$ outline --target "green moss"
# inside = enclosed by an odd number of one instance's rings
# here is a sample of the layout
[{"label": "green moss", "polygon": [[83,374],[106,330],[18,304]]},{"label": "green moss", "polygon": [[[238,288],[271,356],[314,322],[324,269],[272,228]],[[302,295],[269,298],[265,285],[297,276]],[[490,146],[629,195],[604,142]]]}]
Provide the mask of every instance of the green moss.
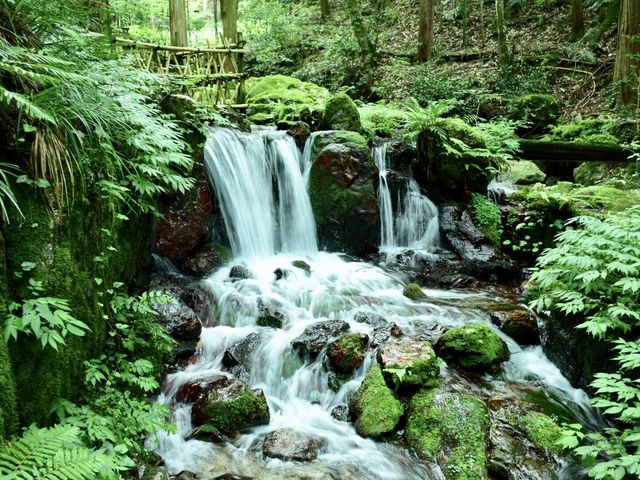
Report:
[{"label": "green moss", "polygon": [[502,215],[498,206],[493,202],[484,196],[474,193],[472,196],[470,204],[471,213],[478,227],[497,249],[500,247],[503,230],[502,225]]},{"label": "green moss", "polygon": [[462,327],[450,329],[443,335],[438,343],[438,350],[440,355],[447,360],[457,364],[466,369],[477,370],[492,369],[496,367],[502,362],[508,359],[509,353],[505,343],[490,327],[483,323],[474,323]]},{"label": "green moss", "polygon": [[395,429],[404,413],[404,406],[395,396],[385,383],[380,366],[376,364],[370,369],[361,386],[354,394],[350,401],[350,411],[357,415],[355,426],[357,432],[361,435],[371,437],[378,437],[391,432]]},{"label": "green moss", "polygon": [[533,444],[537,448],[544,451],[549,451],[555,453],[560,453],[562,448],[555,444],[560,438],[562,434],[562,429],[555,420],[543,413],[537,412],[532,412],[521,418],[518,424],[525,432],[528,438]]},{"label": "green moss", "polygon": [[328,349],[328,355],[335,370],[344,373],[348,373],[353,371],[361,366],[364,360],[365,351],[368,341],[368,337],[360,333],[353,333],[340,338],[331,343]]},{"label": "green moss", "polygon": [[205,413],[209,419],[207,423],[207,428],[213,428],[219,431],[229,434],[251,427],[269,423],[270,415],[269,408],[264,395],[257,394],[247,389],[234,396],[234,398],[224,401],[220,401],[217,392],[213,391],[209,393],[208,404],[205,410]]},{"label": "green moss", "polygon": [[334,144],[343,145],[357,152],[367,155],[369,152],[368,142],[359,132],[340,130],[335,130],[337,131],[322,132],[315,136],[313,145],[312,158],[317,157],[320,152],[328,146]]},{"label": "green moss", "polygon": [[506,168],[500,175],[500,179],[508,181],[516,185],[527,185],[544,182],[546,177],[545,173],[541,171],[536,164],[530,161],[522,160],[519,161],[511,160],[506,161]]},{"label": "green moss", "polygon": [[444,392],[440,390],[426,389],[415,394],[409,403],[406,436],[408,443],[420,458],[431,461],[438,461],[447,480],[476,480],[486,478],[487,474],[486,448],[489,417],[487,407],[481,400],[471,396]]},{"label": "green moss", "polygon": [[408,298],[415,301],[419,301],[427,298],[426,294],[423,291],[420,286],[414,283],[409,283],[404,287],[403,291],[403,295]]},{"label": "green moss", "polygon": [[579,143],[619,144],[632,141],[638,138],[638,130],[634,123],[622,118],[614,118],[601,118],[587,119],[577,118],[573,123],[565,124],[561,124],[553,128],[549,134],[545,135],[544,139],[551,141],[573,141]]},{"label": "green moss", "polygon": [[450,137],[457,139],[465,143],[468,147],[481,149],[487,147],[486,141],[480,133],[470,125],[460,118],[453,117],[444,119],[442,123],[442,127]]},{"label": "green moss", "polygon": [[274,75],[265,77],[248,79],[246,85],[246,94],[247,102],[254,115],[249,118],[264,123],[269,122],[271,117],[274,121],[279,120],[317,120],[321,118],[325,102],[329,95],[328,91],[324,88],[309,82],[304,82],[295,78],[282,75]]},{"label": "green moss", "polygon": [[226,262],[230,261],[232,257],[230,248],[227,247],[223,245],[217,243],[212,246],[222,262]]},{"label": "green moss", "polygon": [[342,93],[334,96],[327,101],[321,124],[321,128],[328,130],[342,130],[360,132],[362,128],[359,112],[353,100],[346,94]]},{"label": "green moss", "polygon": [[416,390],[417,388],[434,387],[438,387],[440,368],[439,361],[434,353],[433,358],[429,360],[419,359],[414,360],[410,365],[402,366],[388,365],[383,372],[385,375],[389,375],[392,384],[399,388],[406,388]]},{"label": "green moss", "polygon": [[508,105],[508,114],[511,119],[527,122],[530,126],[530,130],[539,130],[544,129],[556,123],[559,117],[561,105],[560,101],[552,95],[544,94],[530,94],[515,99]]},{"label": "green moss", "polygon": [[1,338],[0,341],[0,441],[7,438],[16,433],[18,424],[18,417],[16,391],[14,380],[14,376],[6,344]]}]

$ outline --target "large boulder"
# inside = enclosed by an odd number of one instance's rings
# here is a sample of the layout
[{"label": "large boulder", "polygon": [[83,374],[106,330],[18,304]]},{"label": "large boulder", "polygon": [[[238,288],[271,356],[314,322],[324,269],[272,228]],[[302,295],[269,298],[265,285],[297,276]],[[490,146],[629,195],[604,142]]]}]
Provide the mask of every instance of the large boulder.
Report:
[{"label": "large boulder", "polygon": [[407,417],[406,436],[408,443],[420,458],[430,461],[436,461],[440,466],[447,480],[478,480],[487,478],[486,444],[489,427],[489,415],[485,403],[474,396],[450,393],[435,389],[424,389],[414,395],[409,404]]},{"label": "large boulder", "polygon": [[364,361],[366,348],[369,342],[369,338],[366,334],[360,333],[353,333],[339,338],[330,344],[327,351],[327,355],[333,369],[339,373],[350,373],[361,367]]},{"label": "large boulder", "polygon": [[362,436],[377,437],[393,432],[398,425],[404,413],[404,406],[401,401],[397,399],[394,393],[386,384],[380,366],[375,364],[369,371],[361,385],[351,398],[349,404],[350,415],[354,418],[356,431]]},{"label": "large boulder", "polygon": [[246,85],[246,98],[248,105],[249,120],[253,123],[275,124],[281,121],[293,121],[301,120],[312,125],[317,125],[321,119],[326,100],[329,96],[328,90],[312,83],[283,75],[273,75],[262,77],[254,77],[247,80]]},{"label": "large boulder", "polygon": [[210,231],[211,216],[213,211],[213,205],[211,191],[206,177],[202,176],[197,179],[195,187],[177,200],[159,222],[156,231],[155,250],[176,264],[180,264],[192,254],[203,239],[205,239]]},{"label": "large boulder", "polygon": [[376,252],[379,244],[379,212],[375,187],[378,177],[378,173],[365,139],[355,132],[323,132],[315,137],[312,153],[313,163],[311,170],[309,187],[311,202],[317,226],[320,245],[327,250],[342,251],[353,255],[360,256]]},{"label": "large boulder", "polygon": [[185,401],[194,402],[191,414],[193,425],[198,426],[205,425],[209,428],[227,435],[255,426],[268,424],[270,420],[270,414],[268,405],[262,390],[251,390],[242,382],[236,379],[224,377],[215,377],[211,379],[185,385],[179,390],[176,397],[178,401]]},{"label": "large boulder", "polygon": [[292,342],[292,347],[301,355],[315,357],[332,339],[349,330],[349,324],[341,320],[325,320],[317,323],[305,329],[302,335],[298,337]]},{"label": "large boulder", "polygon": [[321,129],[326,130],[342,130],[359,132],[363,130],[358,110],[353,100],[347,94],[343,93],[334,96],[327,101],[321,124]]},{"label": "large boulder", "polygon": [[154,302],[152,306],[154,310],[158,313],[157,319],[160,324],[164,326],[172,337],[178,340],[197,340],[200,336],[202,329],[202,324],[196,313],[179,299],[170,298],[166,301]]},{"label": "large boulder", "polygon": [[506,344],[489,326],[483,323],[473,323],[465,326],[448,330],[439,340],[437,346],[437,352],[444,359],[465,369],[478,371],[491,370],[496,370],[502,362],[508,360],[509,352]]},{"label": "large boulder", "polygon": [[544,182],[546,178],[546,174],[533,162],[526,160],[508,160],[506,163],[506,168],[500,173],[499,178],[502,181],[507,181],[516,185],[530,185]]},{"label": "large boulder", "polygon": [[230,257],[230,253],[228,249],[221,245],[205,245],[200,247],[183,262],[181,266],[183,271],[191,275],[200,277],[204,277],[211,273],[228,261]]},{"label": "large boulder", "polygon": [[521,345],[536,345],[540,343],[540,334],[535,314],[526,308],[521,306],[505,306],[504,308],[496,309],[490,313],[491,321],[503,332]]},{"label": "large boulder", "polygon": [[227,370],[239,379],[248,383],[250,376],[253,354],[261,342],[261,338],[259,334],[254,332],[250,334],[227,349],[223,355],[222,364]]},{"label": "large boulder", "polygon": [[296,431],[290,428],[283,428],[268,433],[265,437],[262,450],[264,455],[268,457],[281,459],[287,461],[312,461],[316,459],[320,450],[325,442],[323,439]]},{"label": "large boulder", "polygon": [[385,344],[377,351],[377,359],[382,369],[383,374],[388,384],[394,386],[395,389],[414,390],[425,387],[434,387],[438,385],[440,368],[438,359],[430,343],[416,340],[405,338]]}]

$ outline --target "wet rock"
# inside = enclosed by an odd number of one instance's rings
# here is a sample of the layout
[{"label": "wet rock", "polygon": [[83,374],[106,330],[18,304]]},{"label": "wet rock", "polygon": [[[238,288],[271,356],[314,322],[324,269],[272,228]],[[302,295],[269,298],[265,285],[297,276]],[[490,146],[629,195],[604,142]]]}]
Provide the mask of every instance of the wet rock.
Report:
[{"label": "wet rock", "polygon": [[319,451],[322,447],[324,443],[323,439],[296,431],[290,428],[283,428],[271,432],[266,435],[263,445],[263,454],[268,457],[285,460],[302,461],[311,461],[316,459]]},{"label": "wet rock", "polygon": [[314,356],[318,354],[331,339],[348,330],[350,325],[341,320],[328,320],[319,322],[305,329],[302,335],[297,338],[292,342],[292,346],[297,350],[300,355],[305,355]]},{"label": "wet rock", "polygon": [[288,134],[293,137],[296,144],[301,151],[304,149],[306,142],[309,137],[311,133],[311,128],[309,124],[305,122],[300,121],[293,124],[294,125],[289,125],[287,129],[286,129]]},{"label": "wet rock", "polygon": [[286,279],[289,275],[291,272],[290,270],[281,268],[277,268],[274,272],[275,277],[276,281],[280,280],[284,278]]},{"label": "wet rock", "polygon": [[441,231],[456,253],[464,260],[488,261],[496,258],[497,254],[491,242],[474,223],[469,211],[450,205],[446,205],[441,209],[440,222]]},{"label": "wet rock", "polygon": [[174,355],[175,361],[181,364],[185,364],[196,352],[197,344],[197,340],[186,340],[178,342],[178,344],[174,350]]},{"label": "wet rock", "polygon": [[276,328],[282,328],[283,323],[286,321],[286,316],[282,311],[277,308],[282,306],[280,305],[276,305],[273,300],[269,300],[269,304],[265,303],[267,301],[259,298],[257,302],[258,310],[258,315],[256,323],[258,326]]},{"label": "wet rock", "polygon": [[385,344],[378,350],[377,360],[380,365],[387,384],[395,389],[416,390],[423,387],[433,387],[439,385],[439,375],[440,369],[438,360],[430,343],[406,338]]},{"label": "wet rock", "polygon": [[222,361],[223,366],[231,373],[239,379],[245,382],[249,380],[250,375],[252,358],[253,354],[261,343],[261,336],[257,333],[251,333],[243,339],[233,345],[225,351]]},{"label": "wet rock", "polygon": [[214,478],[214,480],[256,480],[256,477],[252,477],[241,475],[236,475],[231,473],[228,473],[221,475]]},{"label": "wet rock", "polygon": [[404,173],[408,172],[411,166],[417,160],[417,151],[415,142],[401,138],[395,138],[387,143],[386,161],[391,170]]},{"label": "wet rock", "polygon": [[207,179],[203,175],[197,179],[195,187],[191,191],[179,198],[159,222],[156,231],[155,250],[177,264],[185,260],[208,234],[210,229],[210,220],[213,209],[212,197]]},{"label": "wet rock", "polygon": [[191,440],[193,439],[213,443],[221,443],[226,441],[225,437],[215,428],[209,428],[206,424],[195,428],[190,431],[185,438],[185,440]]},{"label": "wet rock", "polygon": [[450,362],[458,365],[465,369],[481,371],[486,370],[496,370],[502,362],[508,360],[509,352],[506,344],[490,327],[483,323],[474,323],[465,326],[448,330],[440,339],[436,348],[438,355]]},{"label": "wet rock", "polygon": [[333,369],[338,372],[343,373],[350,373],[362,366],[364,360],[366,348],[369,342],[369,338],[366,334],[360,333],[354,333],[339,338],[330,344],[327,351],[327,355]]},{"label": "wet rock", "polygon": [[340,251],[360,257],[378,252],[380,228],[376,189],[378,174],[366,141],[362,136],[354,132],[336,131],[323,132],[315,137],[313,155],[315,159],[311,169],[309,185],[310,197],[318,231],[319,246],[329,251]]},{"label": "wet rock", "polygon": [[530,185],[544,182],[546,175],[535,163],[525,160],[508,160],[506,170],[500,174],[500,181],[507,181],[516,185]]},{"label": "wet rock", "polygon": [[185,305],[194,311],[203,322],[207,320],[209,308],[215,301],[212,295],[199,281],[187,276],[179,274],[164,274],[160,275],[154,275],[151,280],[148,291],[160,292],[168,296]]},{"label": "wet rock", "polygon": [[292,262],[293,266],[304,271],[308,277],[311,273],[311,266],[306,262],[302,260],[296,260]]},{"label": "wet rock", "polygon": [[205,277],[223,265],[229,258],[229,253],[221,246],[205,246],[200,248],[182,263],[182,270],[191,275],[194,275],[200,277]]},{"label": "wet rock", "polygon": [[354,418],[356,431],[361,435],[375,438],[394,431],[404,413],[404,407],[401,401],[397,399],[395,395],[385,382],[380,366],[376,364],[369,370],[362,384],[349,400],[349,413]]},{"label": "wet rock", "polygon": [[337,405],[332,409],[331,414],[332,417],[337,420],[347,422],[349,419],[349,410],[348,405]]},{"label": "wet rock", "polygon": [[378,314],[369,312],[359,312],[354,315],[353,321],[360,323],[364,323],[376,327],[382,326],[387,324],[386,319],[382,316]]},{"label": "wet rock", "polygon": [[207,429],[211,431],[215,429],[223,434],[231,434],[255,426],[269,424],[270,414],[266,399],[261,389],[251,390],[242,382],[236,379],[223,377],[199,383],[198,388],[189,390],[189,399],[194,398],[194,393],[198,390],[192,409],[191,415],[194,426],[207,425]]},{"label": "wet rock", "polygon": [[203,327],[197,314],[190,308],[185,305],[182,301],[172,298],[170,301],[153,303],[153,308],[158,314],[157,321],[166,328],[169,334],[174,338],[180,340],[198,340]]},{"label": "wet rock", "polygon": [[438,463],[447,479],[487,479],[487,468],[485,451],[489,426],[489,416],[487,408],[483,401],[473,396],[446,392],[440,389],[423,389],[412,398],[409,404],[407,417],[406,436],[408,443],[420,458]]},{"label": "wet rock", "polygon": [[398,337],[402,336],[402,332],[396,323],[392,322],[384,325],[379,326],[374,329],[371,335],[371,347],[376,348],[385,343],[392,337]]},{"label": "wet rock", "polygon": [[419,301],[427,298],[426,294],[423,291],[420,286],[414,283],[409,283],[404,287],[403,291],[403,295],[408,298],[415,301]]},{"label": "wet rock", "polygon": [[242,265],[236,265],[231,268],[229,275],[229,278],[235,280],[241,280],[253,278],[252,274],[248,268]]},{"label": "wet rock", "polygon": [[492,323],[496,325],[500,330],[513,339],[520,345],[535,345],[540,343],[540,335],[535,314],[523,307],[515,307],[491,312],[490,316]]},{"label": "wet rock", "polygon": [[175,480],[197,480],[198,478],[197,474],[194,473],[190,471],[182,471],[175,476]]},{"label": "wet rock", "polygon": [[153,466],[150,462],[148,465],[144,464],[138,468],[137,477],[140,480],[170,480],[170,476],[166,468],[162,466]]}]

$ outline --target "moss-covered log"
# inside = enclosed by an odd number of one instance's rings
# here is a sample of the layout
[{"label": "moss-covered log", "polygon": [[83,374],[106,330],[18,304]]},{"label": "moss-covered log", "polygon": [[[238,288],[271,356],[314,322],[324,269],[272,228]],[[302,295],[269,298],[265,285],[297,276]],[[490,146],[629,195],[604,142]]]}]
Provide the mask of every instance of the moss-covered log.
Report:
[{"label": "moss-covered log", "polygon": [[618,145],[606,144],[590,144],[571,142],[565,142],[534,140],[519,140],[520,152],[518,156],[522,159],[526,160],[550,162],[570,162],[579,163],[587,161],[600,161],[623,162],[628,161],[631,154],[629,150]]}]

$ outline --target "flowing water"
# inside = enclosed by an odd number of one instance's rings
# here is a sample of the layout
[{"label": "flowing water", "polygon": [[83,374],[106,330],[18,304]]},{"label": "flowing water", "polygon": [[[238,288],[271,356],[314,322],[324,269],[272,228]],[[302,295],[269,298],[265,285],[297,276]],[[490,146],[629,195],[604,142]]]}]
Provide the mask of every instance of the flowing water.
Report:
[{"label": "flowing water", "polygon": [[[337,254],[318,251],[313,217],[305,187],[311,155],[301,156],[292,140],[282,133],[264,131],[248,134],[218,128],[211,130],[205,153],[206,166],[215,186],[232,244],[234,260],[203,281],[216,300],[209,322],[203,329],[196,362],[167,377],[160,401],[171,407],[178,433],[160,435],[157,449],[172,474],[188,469],[210,479],[228,472],[264,479],[416,479],[443,480],[439,467],[420,462],[405,448],[360,437],[351,424],[331,417],[332,408],[347,403],[348,396],[357,389],[374,358],[370,353],[361,368],[335,391],[330,388],[331,378],[321,359],[302,361],[290,345],[306,328],[326,319],[344,319],[355,332],[371,333],[372,326],[358,321],[362,314],[377,314],[397,324],[404,334],[426,339],[438,326],[460,326],[470,322],[488,322],[488,316],[478,305],[500,299],[486,292],[425,290],[427,301],[413,302],[401,294],[405,279],[368,263],[347,261]],[[225,350],[252,333],[257,333],[261,341],[251,354],[250,387],[264,390],[271,412],[271,423],[248,431],[231,443],[219,444],[183,439],[191,430],[190,405],[175,402],[175,394],[181,385],[214,375],[229,375],[221,366]],[[499,378],[491,381],[538,387],[575,411],[587,423],[592,415],[585,393],[572,387],[539,348],[522,348],[501,333],[512,353]],[[286,426],[326,440],[318,459],[309,463],[286,462],[262,457],[261,440],[266,433]],[[256,326],[259,302],[276,306],[285,316],[281,330]],[[242,264],[251,272],[251,279],[229,279],[231,266]],[[291,264],[300,259],[310,265],[310,272]],[[274,271],[278,268],[289,272],[277,280]]]},{"label": "flowing water", "polygon": [[380,211],[381,233],[380,251],[389,254],[408,249],[427,252],[433,252],[439,246],[439,231],[438,210],[434,203],[426,196],[422,194],[417,183],[413,178],[409,178],[405,187],[405,193],[398,200],[398,210],[394,218],[392,199],[387,177],[389,172],[386,163],[387,144],[385,143],[373,148],[373,157],[379,172],[378,203]]}]

